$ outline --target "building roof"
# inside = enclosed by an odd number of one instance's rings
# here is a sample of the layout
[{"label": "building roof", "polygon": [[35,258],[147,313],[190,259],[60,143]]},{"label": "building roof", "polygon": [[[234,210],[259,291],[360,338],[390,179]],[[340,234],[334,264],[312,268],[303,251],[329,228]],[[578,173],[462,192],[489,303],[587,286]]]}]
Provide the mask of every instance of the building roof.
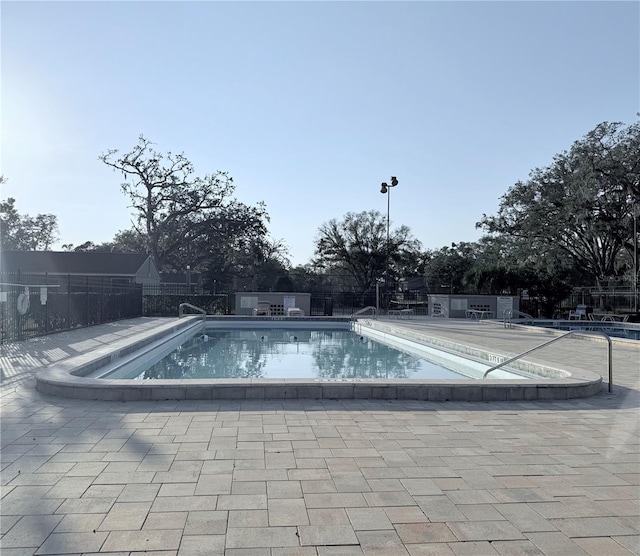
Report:
[{"label": "building roof", "polygon": [[144,254],[134,254],[99,252],[67,252],[45,251],[1,251],[0,256],[0,272],[46,273],[56,274],[105,275],[114,276],[118,275],[127,276],[134,276],[151,256]]}]

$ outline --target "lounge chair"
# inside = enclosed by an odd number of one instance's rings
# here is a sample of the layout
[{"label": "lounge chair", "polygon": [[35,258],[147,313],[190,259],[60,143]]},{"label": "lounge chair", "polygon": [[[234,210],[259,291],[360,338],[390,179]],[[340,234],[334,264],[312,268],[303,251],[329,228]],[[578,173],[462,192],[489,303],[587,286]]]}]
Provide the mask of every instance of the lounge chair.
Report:
[{"label": "lounge chair", "polygon": [[271,316],[271,306],[270,302],[266,301],[258,301],[257,307],[253,309],[253,316]]},{"label": "lounge chair", "polygon": [[398,318],[409,318],[413,315],[415,315],[415,310],[413,309],[399,309],[395,310],[389,310],[387,314],[389,315],[387,316],[394,316]]},{"label": "lounge chair", "polygon": [[578,305],[575,311],[573,311],[573,310],[569,312],[569,320],[582,320],[583,316],[587,320],[587,306],[585,305]]}]

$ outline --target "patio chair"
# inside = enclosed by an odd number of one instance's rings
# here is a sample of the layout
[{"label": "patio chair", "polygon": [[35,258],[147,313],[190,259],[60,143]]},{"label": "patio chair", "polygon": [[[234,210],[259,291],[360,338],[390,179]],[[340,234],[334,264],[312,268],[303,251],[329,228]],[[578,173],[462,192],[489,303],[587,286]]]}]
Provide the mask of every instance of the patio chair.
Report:
[{"label": "patio chair", "polygon": [[569,320],[582,320],[582,317],[584,317],[586,321],[587,317],[587,306],[585,305],[577,305],[576,309],[574,312],[573,310],[569,312]]}]

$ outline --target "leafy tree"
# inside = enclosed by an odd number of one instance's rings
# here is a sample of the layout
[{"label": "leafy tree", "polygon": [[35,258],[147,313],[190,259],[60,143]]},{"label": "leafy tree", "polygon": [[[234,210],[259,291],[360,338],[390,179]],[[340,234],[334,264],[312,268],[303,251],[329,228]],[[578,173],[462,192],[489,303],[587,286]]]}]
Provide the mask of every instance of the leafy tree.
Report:
[{"label": "leafy tree", "polygon": [[147,254],[147,242],[145,236],[134,229],[122,230],[116,233],[112,241],[97,244],[91,241],[87,241],[79,245],[69,244],[62,245],[62,249],[68,251],[85,251],[108,252],[143,254]]},{"label": "leafy tree", "polygon": [[287,246],[280,240],[272,240],[267,237],[254,238],[250,237],[236,237],[224,244],[219,245],[217,249],[211,253],[203,267],[203,275],[205,287],[211,289],[215,280],[217,292],[236,288],[239,281],[244,283],[252,290],[261,290],[268,291],[272,288],[278,276],[286,272],[289,266]]},{"label": "leafy tree", "polygon": [[554,316],[554,310],[562,300],[566,299],[572,289],[569,283],[567,275],[560,272],[553,273],[539,272],[530,276],[527,283],[529,296],[539,304],[539,311],[542,317],[550,318]]},{"label": "leafy tree", "polygon": [[[252,263],[249,268],[253,278],[254,288],[260,291],[269,291],[275,288],[279,279],[286,279],[288,276],[288,270],[290,267],[290,262],[288,256],[288,248],[282,240],[271,240],[266,238],[253,244],[252,249]],[[293,289],[284,290],[284,289],[274,291],[293,291]],[[282,283],[279,287],[285,287]]]},{"label": "leafy tree", "polygon": [[96,246],[92,241],[87,241],[77,246],[70,243],[61,245],[61,249],[64,251],[73,252],[79,252],[94,251]]},{"label": "leafy tree", "polygon": [[640,169],[640,123],[624,128],[622,124],[604,122],[573,144],[569,151],[556,155],[550,167],[533,169],[527,182],[518,182],[503,195],[497,216],[484,216],[477,225],[490,233],[506,235],[528,243],[530,252],[537,255],[548,249],[557,249],[579,269],[601,284],[607,277],[619,275],[621,271],[620,259],[625,250],[632,242],[632,206],[640,197],[639,185]]},{"label": "leafy tree", "polygon": [[505,295],[517,295],[519,289],[523,288],[527,282],[527,277],[517,268],[512,268],[500,265],[476,265],[467,272],[465,276],[465,280],[468,285],[472,285],[477,292],[482,294]]},{"label": "leafy tree", "polygon": [[295,292],[295,286],[293,281],[291,277],[287,274],[283,275],[279,275],[273,287],[273,291],[278,292]]},{"label": "leafy tree", "polygon": [[314,264],[335,269],[343,269],[353,280],[359,292],[364,293],[374,288],[376,281],[384,277],[388,254],[389,258],[389,282],[395,276],[405,273],[408,264],[420,256],[420,242],[411,235],[410,229],[406,226],[401,226],[391,231],[387,243],[387,227],[386,218],[376,210],[357,213],[347,213],[340,222],[334,218],[320,227],[315,242],[315,257]]},{"label": "leafy tree", "polygon": [[135,212],[134,232],[145,238],[146,248],[161,269],[184,268],[189,265],[195,268],[209,261],[212,255],[222,250],[241,250],[245,245],[260,241],[265,236],[268,217],[263,203],[253,207],[241,203],[232,197],[235,187],[229,173],[219,171],[203,177],[194,176],[193,164],[182,154],[167,153],[163,155],[152,148],[152,143],[141,135],[138,143],[129,153],[119,154],[117,150],[110,150],[100,156],[100,160],[123,175],[125,180],[121,185],[122,192],[128,197]]},{"label": "leafy tree", "polygon": [[452,293],[453,294],[465,292],[465,275],[474,267],[477,257],[477,246],[473,243],[461,242],[451,244],[451,247],[446,246],[438,250],[427,253],[424,269],[428,290],[432,292]]},{"label": "leafy tree", "polygon": [[546,246],[515,237],[495,234],[482,236],[475,244],[476,256],[474,264],[464,275],[464,283],[469,291],[483,294],[504,295],[518,295],[523,289],[528,291],[530,302],[524,311],[551,318],[558,303],[565,299],[572,289],[571,285],[583,284],[584,276],[557,246]]},{"label": "leafy tree", "polygon": [[20,214],[16,208],[14,198],[9,198],[5,201],[0,202],[0,245],[2,249],[11,250],[24,250],[28,251],[43,250],[49,250],[58,238],[58,230],[57,217],[52,214],[39,214],[34,217],[24,214]]},{"label": "leafy tree", "polygon": [[328,288],[328,284],[325,288],[325,276],[320,272],[311,264],[299,265],[289,271],[289,275],[293,280],[295,285],[294,287],[295,291],[306,292],[321,292]]},{"label": "leafy tree", "polygon": [[617,199],[621,206],[621,210],[618,218],[626,254],[619,266],[623,272],[625,266],[631,270],[634,256],[634,250],[637,246],[633,239],[634,227],[634,211],[636,219],[640,205],[640,121],[625,128],[619,123],[603,123],[587,134],[589,145],[596,145],[597,149],[584,149],[583,155],[589,162],[595,174],[600,177],[605,195],[613,199]]},{"label": "leafy tree", "polygon": [[137,231],[134,227],[127,230],[121,230],[116,233],[112,241],[104,244],[96,245],[96,249],[101,249],[108,247],[110,251],[126,253],[141,254],[148,253],[148,245],[145,236]]}]

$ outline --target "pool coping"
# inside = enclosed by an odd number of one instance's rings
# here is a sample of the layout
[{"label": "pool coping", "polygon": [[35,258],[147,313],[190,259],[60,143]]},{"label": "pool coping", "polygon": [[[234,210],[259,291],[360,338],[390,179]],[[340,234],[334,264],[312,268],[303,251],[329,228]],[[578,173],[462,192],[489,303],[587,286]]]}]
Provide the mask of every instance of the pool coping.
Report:
[{"label": "pool coping", "polygon": [[[69,398],[110,401],[183,400],[344,399],[388,399],[434,401],[515,401],[560,400],[589,397],[602,391],[602,377],[593,372],[583,371],[566,371],[566,377],[513,380],[496,379],[474,380],[366,379],[351,380],[341,379],[261,379],[167,380],[139,381],[89,378],[85,376],[154,342],[202,322],[202,318],[194,316],[172,321],[81,355],[51,365],[36,375],[36,389],[41,393]],[[383,321],[363,321],[363,324],[374,325],[376,329],[400,336],[418,335]],[[301,317],[222,317],[228,321],[236,320],[275,321],[300,321]],[[432,337],[432,344],[451,349],[453,343]],[[476,352],[483,351],[456,343],[457,348],[465,347]],[[307,317],[303,320],[323,321],[328,319]],[[420,333],[420,342],[431,337]]]},{"label": "pool coping", "polygon": [[[586,341],[599,342],[606,342],[607,340],[602,336],[590,334],[589,328],[602,332],[608,332],[607,328],[612,328],[636,330],[640,331],[640,324],[636,323],[620,322],[586,321],[542,319],[525,319],[522,321],[514,320],[507,324],[495,320],[495,324],[501,325],[506,328],[524,330],[533,333],[555,336],[563,334],[567,330],[543,326],[546,324],[551,324],[555,326],[571,327],[579,333],[580,338]],[[610,336],[611,343],[638,349],[640,349],[640,340],[625,338],[618,336]]]}]

